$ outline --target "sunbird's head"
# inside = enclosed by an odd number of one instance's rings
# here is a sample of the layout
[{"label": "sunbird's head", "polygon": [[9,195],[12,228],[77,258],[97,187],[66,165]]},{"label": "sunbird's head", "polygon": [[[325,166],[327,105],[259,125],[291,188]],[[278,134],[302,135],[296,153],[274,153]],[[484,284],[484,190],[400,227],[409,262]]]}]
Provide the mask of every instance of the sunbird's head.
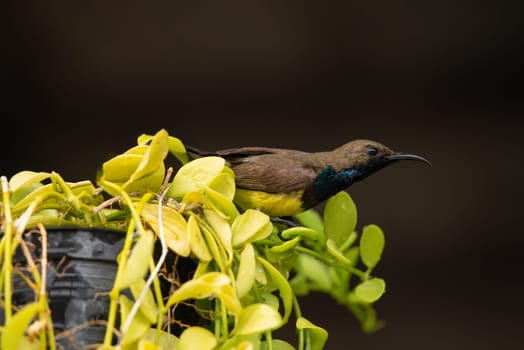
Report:
[{"label": "sunbird's head", "polygon": [[339,160],[336,165],[336,170],[350,169],[354,169],[358,170],[362,178],[364,178],[388,165],[401,160],[413,160],[431,164],[428,160],[418,155],[406,153],[395,152],[386,146],[371,140],[360,139],[349,142],[333,151]]}]

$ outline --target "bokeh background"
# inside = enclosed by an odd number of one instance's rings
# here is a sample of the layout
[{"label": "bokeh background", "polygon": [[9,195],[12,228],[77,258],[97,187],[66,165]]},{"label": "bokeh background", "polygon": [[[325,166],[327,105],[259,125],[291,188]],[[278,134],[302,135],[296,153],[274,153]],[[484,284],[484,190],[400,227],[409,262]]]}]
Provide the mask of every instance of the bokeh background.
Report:
[{"label": "bokeh background", "polygon": [[359,209],[359,226],[372,223],[380,225],[386,233],[386,251],[376,273],[387,280],[387,292],[376,306],[380,317],[387,322],[385,328],[369,336],[362,333],[352,315],[325,296],[312,295],[304,299],[305,316],[329,330],[328,349],[517,349],[524,341],[522,250],[522,118],[524,110],[521,92],[524,51],[522,9],[518,2],[414,1],[269,1],[174,1],[157,3],[69,2],[12,2],[3,9],[6,39],[2,57],[3,77],[0,174],[9,176],[22,169],[59,172],[68,180],[92,179],[102,162],[132,146],[139,134],[165,128],[186,143],[208,150],[248,145],[294,148],[310,151],[328,150],[355,138],[372,138],[397,150],[421,154],[434,162],[432,167],[413,162],[395,164],[349,189]]}]

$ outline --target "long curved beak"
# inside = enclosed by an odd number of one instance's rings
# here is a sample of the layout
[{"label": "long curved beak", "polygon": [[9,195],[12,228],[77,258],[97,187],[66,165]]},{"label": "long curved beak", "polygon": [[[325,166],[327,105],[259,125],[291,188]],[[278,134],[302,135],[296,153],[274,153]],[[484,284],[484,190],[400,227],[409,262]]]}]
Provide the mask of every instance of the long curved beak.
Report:
[{"label": "long curved beak", "polygon": [[390,161],[409,160],[413,160],[423,162],[427,164],[432,165],[428,160],[421,156],[413,154],[408,154],[396,152],[391,154],[384,157],[386,160]]}]

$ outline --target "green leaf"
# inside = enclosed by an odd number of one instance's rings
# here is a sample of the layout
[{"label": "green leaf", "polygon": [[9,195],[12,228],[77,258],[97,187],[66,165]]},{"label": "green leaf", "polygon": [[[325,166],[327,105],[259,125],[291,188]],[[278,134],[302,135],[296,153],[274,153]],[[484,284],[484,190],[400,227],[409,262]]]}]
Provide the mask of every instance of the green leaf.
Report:
[{"label": "green leaf", "polygon": [[203,350],[210,350],[214,349],[218,342],[214,335],[208,330],[204,328],[196,326],[192,326],[184,330],[180,336],[178,344],[177,350],[192,350],[196,349]]},{"label": "green leaf", "polygon": [[252,304],[248,306],[240,313],[234,332],[239,335],[245,335],[257,333],[261,333],[268,330],[272,330],[280,327],[283,323],[281,315],[271,306],[264,304]]},{"label": "green leaf", "polygon": [[220,157],[211,156],[209,157],[204,157],[193,160],[181,167],[176,174],[169,191],[166,197],[173,198],[182,198],[187,193],[200,190],[202,188],[208,187],[211,181],[224,170],[225,160]]},{"label": "green leaf", "polygon": [[296,326],[298,330],[304,329],[309,333],[310,337],[311,344],[310,349],[313,350],[323,350],[328,337],[328,332],[324,329],[314,324],[305,318],[303,317],[299,317],[296,322]]},{"label": "green leaf", "polygon": [[385,291],[385,281],[380,278],[372,278],[361,283],[355,288],[355,292],[358,297],[363,301],[367,303],[371,303],[377,301],[382,295]]},{"label": "green leaf", "polygon": [[288,280],[282,275],[282,273],[266,260],[260,257],[257,257],[257,261],[263,266],[277,286],[279,290],[282,301],[283,302],[284,310],[283,322],[287,322],[292,310],[292,306],[293,292]]},{"label": "green leaf", "polygon": [[252,244],[248,243],[245,246],[240,256],[240,261],[237,274],[236,283],[236,289],[238,298],[241,298],[249,292],[252,288],[254,284],[255,280],[256,267],[255,252]]},{"label": "green leaf", "polygon": [[298,264],[297,268],[300,274],[304,275],[307,279],[314,282],[314,287],[319,290],[326,291],[330,291],[332,287],[332,281],[329,277],[328,270],[328,266],[322,262],[315,258],[309,255],[305,254],[299,254],[297,259]]},{"label": "green leaf", "polygon": [[232,242],[234,247],[238,247],[248,242],[252,242],[263,239],[271,234],[273,227],[269,217],[265,214],[257,210],[252,209],[248,209],[234,220],[232,227]]},{"label": "green leaf", "polygon": [[320,214],[314,209],[310,209],[294,216],[300,224],[307,227],[312,229],[321,234],[325,233],[324,232],[324,223],[322,218]]},{"label": "green leaf", "polygon": [[121,274],[118,274],[115,281],[114,288],[121,290],[129,287],[140,279],[143,278],[148,270],[149,265],[149,261],[153,253],[154,241],[154,235],[151,230],[146,230],[138,239],[131,252],[124,269]]},{"label": "green leaf", "polygon": [[[188,257],[191,251],[187,226],[187,223],[183,216],[177,211],[167,206],[162,206],[161,212],[162,214],[162,226],[167,246],[176,253],[181,256]],[[140,214],[142,217],[159,237],[161,233],[158,218],[158,204],[146,203],[143,208]]]},{"label": "green leaf", "polygon": [[385,242],[384,235],[382,231],[378,226],[374,225],[369,225],[364,227],[362,235],[360,241],[360,252],[361,258],[364,264],[370,269],[374,268],[379,261],[381,257],[384,248]]},{"label": "green leaf", "polygon": [[308,281],[305,275],[301,274],[299,274],[295,276],[290,280],[290,284],[295,295],[299,296],[303,296],[308,294],[309,292],[309,286]]},{"label": "green leaf", "polygon": [[286,229],[281,232],[280,236],[285,239],[290,239],[290,238],[299,236],[305,239],[308,239],[314,241],[318,241],[323,243],[324,239],[324,235],[315,230],[307,227],[303,227],[297,226],[299,227],[293,227]]},{"label": "green leaf", "polygon": [[32,320],[34,319],[37,314],[39,307],[39,305],[36,301],[25,306],[15,314],[13,316],[6,324],[3,330],[1,340],[1,349],[6,350],[17,350],[18,346],[22,339],[24,334]]},{"label": "green leaf", "polygon": [[326,238],[333,240],[337,246],[341,246],[355,229],[357,221],[357,212],[355,204],[348,193],[344,191],[341,191],[327,200],[324,210],[324,221]]},{"label": "green leaf", "polygon": [[290,250],[296,246],[301,240],[301,236],[297,236],[292,239],[285,242],[279,245],[272,246],[270,249],[271,252],[278,253],[282,253]]},{"label": "green leaf", "polygon": [[343,252],[347,251],[354,243],[358,237],[358,233],[355,231],[353,231],[347,238],[345,242],[340,246],[339,245],[339,250]]},{"label": "green leaf", "polygon": [[280,306],[280,300],[276,295],[271,292],[262,292],[260,295],[260,302],[272,307],[273,308],[278,311]]}]

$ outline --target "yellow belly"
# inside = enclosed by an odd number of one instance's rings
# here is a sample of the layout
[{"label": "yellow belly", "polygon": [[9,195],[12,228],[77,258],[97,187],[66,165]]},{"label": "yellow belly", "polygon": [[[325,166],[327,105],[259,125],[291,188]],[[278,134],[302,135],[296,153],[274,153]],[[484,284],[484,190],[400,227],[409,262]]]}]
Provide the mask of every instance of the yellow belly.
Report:
[{"label": "yellow belly", "polygon": [[274,217],[295,215],[303,211],[301,196],[303,191],[297,191],[286,194],[272,194],[260,191],[254,191],[241,189],[237,189],[235,195],[235,203],[243,209],[245,210],[250,209],[258,209],[270,216]]}]

